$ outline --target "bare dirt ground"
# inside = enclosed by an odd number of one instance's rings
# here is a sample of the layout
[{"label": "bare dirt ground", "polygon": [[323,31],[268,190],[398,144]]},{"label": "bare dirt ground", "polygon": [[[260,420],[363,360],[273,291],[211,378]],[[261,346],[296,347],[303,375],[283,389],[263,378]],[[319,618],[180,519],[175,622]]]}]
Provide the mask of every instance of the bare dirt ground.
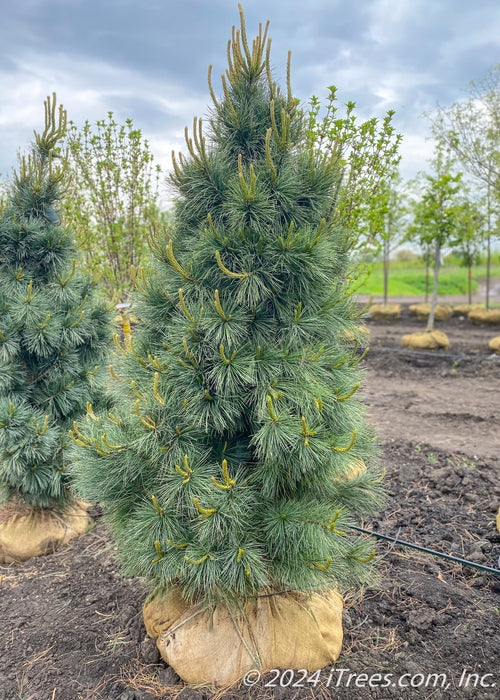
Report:
[{"label": "bare dirt ground", "polygon": [[[154,643],[147,638],[140,613],[146,590],[140,581],[124,579],[119,573],[112,542],[96,508],[95,529],[55,554],[27,562],[21,567],[0,567],[0,700],[151,700],[159,697],[188,700],[207,698],[396,698],[500,698],[500,577],[399,546],[384,542],[376,543],[380,581],[365,591],[346,595],[344,649],[336,665],[308,681],[296,675],[286,689],[271,673],[250,689],[243,685],[214,692],[184,686],[174,672],[160,661]],[[493,522],[500,500],[500,358],[490,358],[486,340],[500,333],[500,327],[484,329],[456,319],[439,325],[452,340],[448,353],[401,353],[400,335],[423,325],[407,316],[392,324],[369,323],[372,347],[366,358],[366,379],[363,390],[368,412],[379,430],[390,501],[378,518],[362,523],[364,527],[495,568],[500,557],[500,537]]]}]

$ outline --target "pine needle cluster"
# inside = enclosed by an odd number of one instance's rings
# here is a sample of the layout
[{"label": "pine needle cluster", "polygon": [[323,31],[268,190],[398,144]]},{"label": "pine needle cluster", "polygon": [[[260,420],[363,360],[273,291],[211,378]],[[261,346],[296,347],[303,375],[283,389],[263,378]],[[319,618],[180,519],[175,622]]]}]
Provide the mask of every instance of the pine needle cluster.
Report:
[{"label": "pine needle cluster", "polygon": [[374,438],[358,398],[361,352],[356,351],[365,338],[349,288],[351,233],[331,223],[341,178],[337,154],[314,153],[306,144],[303,117],[288,85],[285,95],[272,79],[267,25],[249,46],[242,12],[240,28],[228,43],[228,69],[222,78],[223,96],[218,100],[210,83],[213,105],[206,136],[201,120],[195,119],[191,136],[186,129],[187,156],[174,156],[172,180],[177,196],[174,226],[167,231],[151,231],[150,244],[157,260],[155,274],[132,270],[138,288],[141,329],[118,343],[120,357],[111,368],[116,406],[111,413],[94,413],[79,427],[74,455],[77,483],[84,496],[104,503],[127,573],[148,577],[157,586],[179,585],[187,598],[230,602],[265,591],[320,590],[367,580],[373,551],[369,544],[348,532],[350,519],[373,512],[381,503],[380,475],[373,464]]},{"label": "pine needle cluster", "polygon": [[40,507],[63,506],[70,498],[65,447],[69,440],[68,431],[75,419],[85,413],[87,402],[98,403],[104,399],[103,373],[97,369],[106,354],[111,336],[109,313],[102,303],[95,303],[92,280],[78,271],[76,263],[77,254],[69,231],[62,225],[55,207],[62,193],[65,176],[65,161],[57,147],[66,130],[66,112],[61,106],[56,111],[55,95],[45,102],[45,129],[42,134],[35,133],[35,142],[29,155],[22,157],[0,219],[0,485],[5,499],[15,498],[28,505]]}]

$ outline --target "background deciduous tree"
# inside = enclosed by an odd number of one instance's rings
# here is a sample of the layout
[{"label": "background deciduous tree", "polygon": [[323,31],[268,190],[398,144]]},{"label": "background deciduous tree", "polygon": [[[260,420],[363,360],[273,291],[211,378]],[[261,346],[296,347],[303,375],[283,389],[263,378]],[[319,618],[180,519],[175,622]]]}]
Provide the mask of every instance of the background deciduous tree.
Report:
[{"label": "background deciduous tree", "polygon": [[365,251],[369,248],[375,251],[380,248],[383,213],[386,209],[384,188],[395,171],[400,160],[399,147],[403,136],[396,133],[393,124],[394,110],[389,110],[381,121],[375,117],[361,123],[355,113],[356,103],[352,101],[345,103],[345,113],[341,114],[337,99],[337,87],[330,86],[323,117],[321,101],[315,96],[310,99],[306,135],[308,145],[313,153],[320,153],[326,156],[337,153],[339,165],[344,171],[336,200],[330,211],[330,219],[338,225],[349,228],[356,240],[354,247]]},{"label": "background deciduous tree", "polygon": [[131,286],[130,266],[142,264],[147,254],[146,234],[152,222],[159,217],[158,184],[160,169],[155,163],[148,144],[140,130],[135,128],[131,119],[127,119],[124,125],[118,125],[110,111],[105,119],[99,120],[94,127],[87,121],[81,130],[71,121],[66,141],[68,149],[71,178],[64,204],[64,218],[73,228],[79,246],[85,256],[87,267],[102,276],[109,296],[115,289],[122,301],[128,298]]},{"label": "background deciduous tree", "polygon": [[432,121],[432,130],[435,137],[445,143],[460,163],[465,172],[486,190],[487,202],[486,227],[487,261],[486,306],[489,307],[490,272],[491,262],[491,238],[498,235],[498,229],[492,225],[496,218],[494,214],[500,204],[500,63],[492,66],[486,75],[468,84],[466,98],[448,107],[439,107],[436,113],[429,115]]},{"label": "background deciduous tree", "polygon": [[438,282],[442,250],[445,244],[451,242],[455,233],[458,217],[458,207],[457,195],[460,190],[460,184],[462,173],[453,174],[454,161],[444,144],[438,144],[434,158],[430,161],[432,172],[419,174],[413,184],[419,194],[412,207],[413,221],[409,229],[410,237],[424,244],[434,246],[434,269],[433,290],[428,325],[429,330],[434,330],[434,317],[437,300]]}]

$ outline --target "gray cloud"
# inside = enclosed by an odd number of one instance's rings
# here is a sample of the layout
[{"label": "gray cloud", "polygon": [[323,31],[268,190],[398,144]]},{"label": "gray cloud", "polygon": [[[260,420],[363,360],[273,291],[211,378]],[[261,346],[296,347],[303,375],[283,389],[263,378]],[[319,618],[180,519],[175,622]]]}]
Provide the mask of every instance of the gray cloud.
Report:
[{"label": "gray cloud", "polygon": [[[156,158],[168,169],[171,148],[183,148],[183,128],[195,115],[204,116],[209,104],[206,76],[208,64],[213,63],[215,77],[225,70],[226,43],[233,25],[239,22],[236,0],[145,0],[141,3],[131,0],[3,0],[0,30],[0,172],[6,172],[15,162],[16,151],[30,140],[33,128],[40,128],[45,96],[55,90],[75,122],[94,121],[112,110],[119,121],[130,116],[151,142]],[[455,0],[308,0],[254,0],[245,7],[248,34],[252,38],[260,21],[271,20],[270,33],[273,39],[272,59],[277,80],[284,81],[287,50],[292,49],[292,82],[295,94],[304,102],[313,93],[325,98],[328,84],[336,84],[340,102],[356,101],[360,117],[383,116],[387,109],[396,109],[395,127],[404,134],[402,170],[406,176],[423,167],[432,147],[425,139],[429,127],[421,112],[461,99],[466,83],[484,74],[500,55],[500,7],[497,0],[479,0],[458,5]]]}]

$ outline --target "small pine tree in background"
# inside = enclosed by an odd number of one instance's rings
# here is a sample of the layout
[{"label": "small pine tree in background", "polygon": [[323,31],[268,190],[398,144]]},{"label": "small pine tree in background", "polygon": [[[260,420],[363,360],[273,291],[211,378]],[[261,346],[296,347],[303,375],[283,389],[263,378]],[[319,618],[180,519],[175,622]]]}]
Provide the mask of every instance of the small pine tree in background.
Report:
[{"label": "small pine tree in background", "polygon": [[57,146],[66,129],[66,113],[61,105],[57,111],[55,95],[45,101],[45,130],[36,135],[31,152],[20,160],[0,221],[0,483],[3,493],[3,501],[33,508],[67,508],[73,499],[70,491],[65,451],[73,421],[84,413],[88,404],[98,405],[103,399],[103,378],[98,367],[107,354],[111,332],[109,313],[104,304],[95,300],[94,285],[89,277],[79,273],[77,263],[78,253],[73,244],[70,231],[62,224],[55,207],[63,192],[66,160],[58,152]]},{"label": "small pine tree in background", "polygon": [[137,313],[142,323],[112,369],[116,407],[80,425],[74,467],[79,490],[86,498],[103,502],[127,574],[144,576],[163,591],[176,585],[185,599],[209,604],[226,603],[231,609],[255,595],[285,591],[325,591],[367,581],[373,552],[371,544],[351,533],[347,524],[377,509],[381,502],[380,475],[373,463],[374,439],[356,392],[360,385],[358,342],[366,340],[349,287],[350,252],[354,234],[331,223],[341,179],[337,153],[316,153],[307,146],[303,117],[290,90],[284,96],[271,77],[267,28],[248,46],[242,12],[241,31],[233,31],[222,99],[217,99],[210,83],[214,105],[206,138],[200,120],[194,119],[192,138],[186,133],[189,156],[175,159],[172,180],[178,199],[172,229],[152,233],[151,246],[158,260],[154,275],[133,271],[141,298]]}]

